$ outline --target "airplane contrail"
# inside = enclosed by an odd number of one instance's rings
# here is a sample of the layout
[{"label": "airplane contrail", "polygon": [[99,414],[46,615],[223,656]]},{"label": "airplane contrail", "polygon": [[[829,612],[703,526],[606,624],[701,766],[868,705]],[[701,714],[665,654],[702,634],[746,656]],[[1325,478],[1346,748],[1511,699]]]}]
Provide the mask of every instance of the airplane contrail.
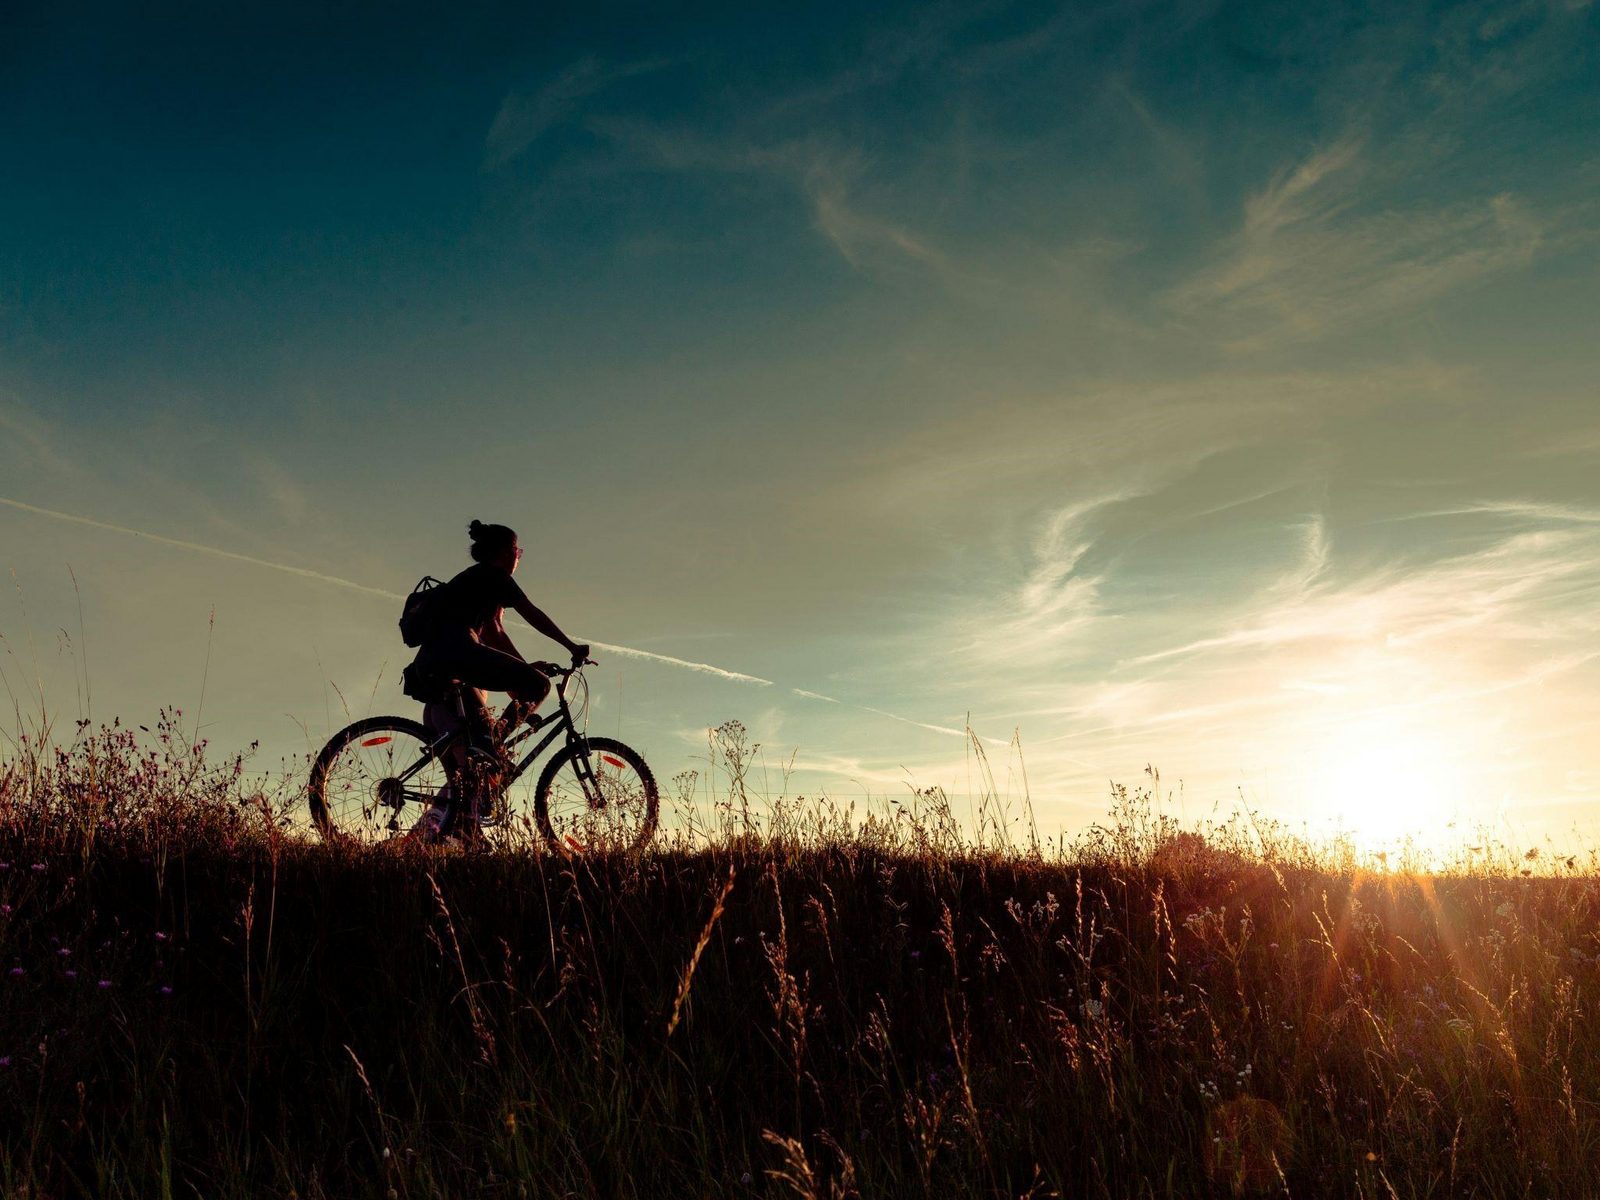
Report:
[{"label": "airplane contrail", "polygon": [[649,660],[712,675],[734,681],[765,687],[774,686],[774,681],[748,674],[662,654],[597,641],[590,643],[594,648],[615,654]]},{"label": "airplane contrail", "polygon": [[[244,563],[387,599],[404,601],[404,594],[371,586],[333,575],[219,548],[205,544],[161,535],[130,527],[48,508],[1,496],[0,504],[28,513],[92,528],[144,539],[155,543]],[[704,663],[608,643],[592,642],[593,648],[614,654],[661,663],[736,682],[765,687],[777,686],[773,680]],[[935,732],[966,738],[965,731],[926,723],[867,706],[853,704],[801,688],[788,688],[793,695],[812,700],[844,705]],[[998,744],[997,739],[983,738]]]},{"label": "airplane contrail", "polygon": [[[0,504],[34,514],[102,530],[133,536],[161,544],[253,565],[388,599],[403,601],[405,594],[367,585],[337,576],[181,539],[173,538],[125,526],[34,505],[0,496]],[[594,647],[616,654],[656,661],[739,682],[772,687],[774,682],[759,677],[714,666],[632,648],[595,642]]]},{"label": "airplane contrail", "polygon": [[33,505],[10,498],[0,497],[0,503],[22,511],[63,521],[140,538],[166,545],[258,566],[387,598],[404,599],[398,594],[320,572],[267,560],[202,544],[151,533],[133,528]]}]

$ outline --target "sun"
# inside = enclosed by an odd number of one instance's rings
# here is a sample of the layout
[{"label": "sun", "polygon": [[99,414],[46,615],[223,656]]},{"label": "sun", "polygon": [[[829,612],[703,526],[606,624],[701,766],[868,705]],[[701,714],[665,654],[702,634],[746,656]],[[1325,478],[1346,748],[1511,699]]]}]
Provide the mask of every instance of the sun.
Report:
[{"label": "sun", "polygon": [[1308,819],[1351,837],[1360,847],[1380,851],[1408,838],[1420,846],[1437,849],[1455,840],[1452,824],[1469,786],[1465,750],[1451,734],[1410,722],[1362,716],[1337,729],[1310,755],[1313,768],[1307,781]]}]

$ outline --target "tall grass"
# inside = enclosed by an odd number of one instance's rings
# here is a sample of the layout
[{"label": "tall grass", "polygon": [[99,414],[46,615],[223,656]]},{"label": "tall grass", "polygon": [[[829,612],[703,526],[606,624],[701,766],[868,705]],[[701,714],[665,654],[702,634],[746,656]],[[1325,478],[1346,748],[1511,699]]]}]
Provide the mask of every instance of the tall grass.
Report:
[{"label": "tall grass", "polygon": [[149,734],[83,727],[59,750],[24,740],[0,772],[0,1185],[6,1196],[1208,1196],[1569,1196],[1593,1194],[1600,1155],[1600,875],[1574,862],[1534,877],[1517,857],[1477,855],[1438,875],[1366,870],[1348,847],[1312,847],[1251,821],[1185,832],[1155,814],[1149,793],[1117,791],[1109,820],[1069,846],[1042,844],[1023,815],[999,815],[981,843],[935,789],[865,815],[796,799],[765,807],[731,787],[721,816],[642,856],[560,859],[523,846],[473,854],[321,846],[295,832],[292,793],[263,797],[239,758],[214,764],[169,721]]}]

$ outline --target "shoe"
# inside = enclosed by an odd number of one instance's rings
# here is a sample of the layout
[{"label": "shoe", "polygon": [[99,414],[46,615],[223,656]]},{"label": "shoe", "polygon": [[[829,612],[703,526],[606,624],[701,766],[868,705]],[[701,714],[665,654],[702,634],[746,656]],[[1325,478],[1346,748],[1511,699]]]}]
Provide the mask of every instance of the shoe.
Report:
[{"label": "shoe", "polygon": [[432,844],[438,841],[449,814],[449,809],[447,805],[436,801],[426,810],[412,827],[407,836],[425,844]]}]

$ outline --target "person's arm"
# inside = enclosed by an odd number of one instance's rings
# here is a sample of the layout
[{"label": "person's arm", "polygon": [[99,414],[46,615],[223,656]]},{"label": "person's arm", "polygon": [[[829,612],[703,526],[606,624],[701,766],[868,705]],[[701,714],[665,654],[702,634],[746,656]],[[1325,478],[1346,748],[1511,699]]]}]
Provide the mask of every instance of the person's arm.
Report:
[{"label": "person's arm", "polygon": [[589,649],[586,645],[575,642],[564,633],[549,616],[527,599],[520,591],[514,606],[516,611],[537,631],[563,645],[575,657],[581,652],[586,655]]},{"label": "person's arm", "polygon": [[523,661],[523,657],[505,631],[501,618],[498,613],[491,623],[479,631],[479,639],[482,644],[501,651]]}]

